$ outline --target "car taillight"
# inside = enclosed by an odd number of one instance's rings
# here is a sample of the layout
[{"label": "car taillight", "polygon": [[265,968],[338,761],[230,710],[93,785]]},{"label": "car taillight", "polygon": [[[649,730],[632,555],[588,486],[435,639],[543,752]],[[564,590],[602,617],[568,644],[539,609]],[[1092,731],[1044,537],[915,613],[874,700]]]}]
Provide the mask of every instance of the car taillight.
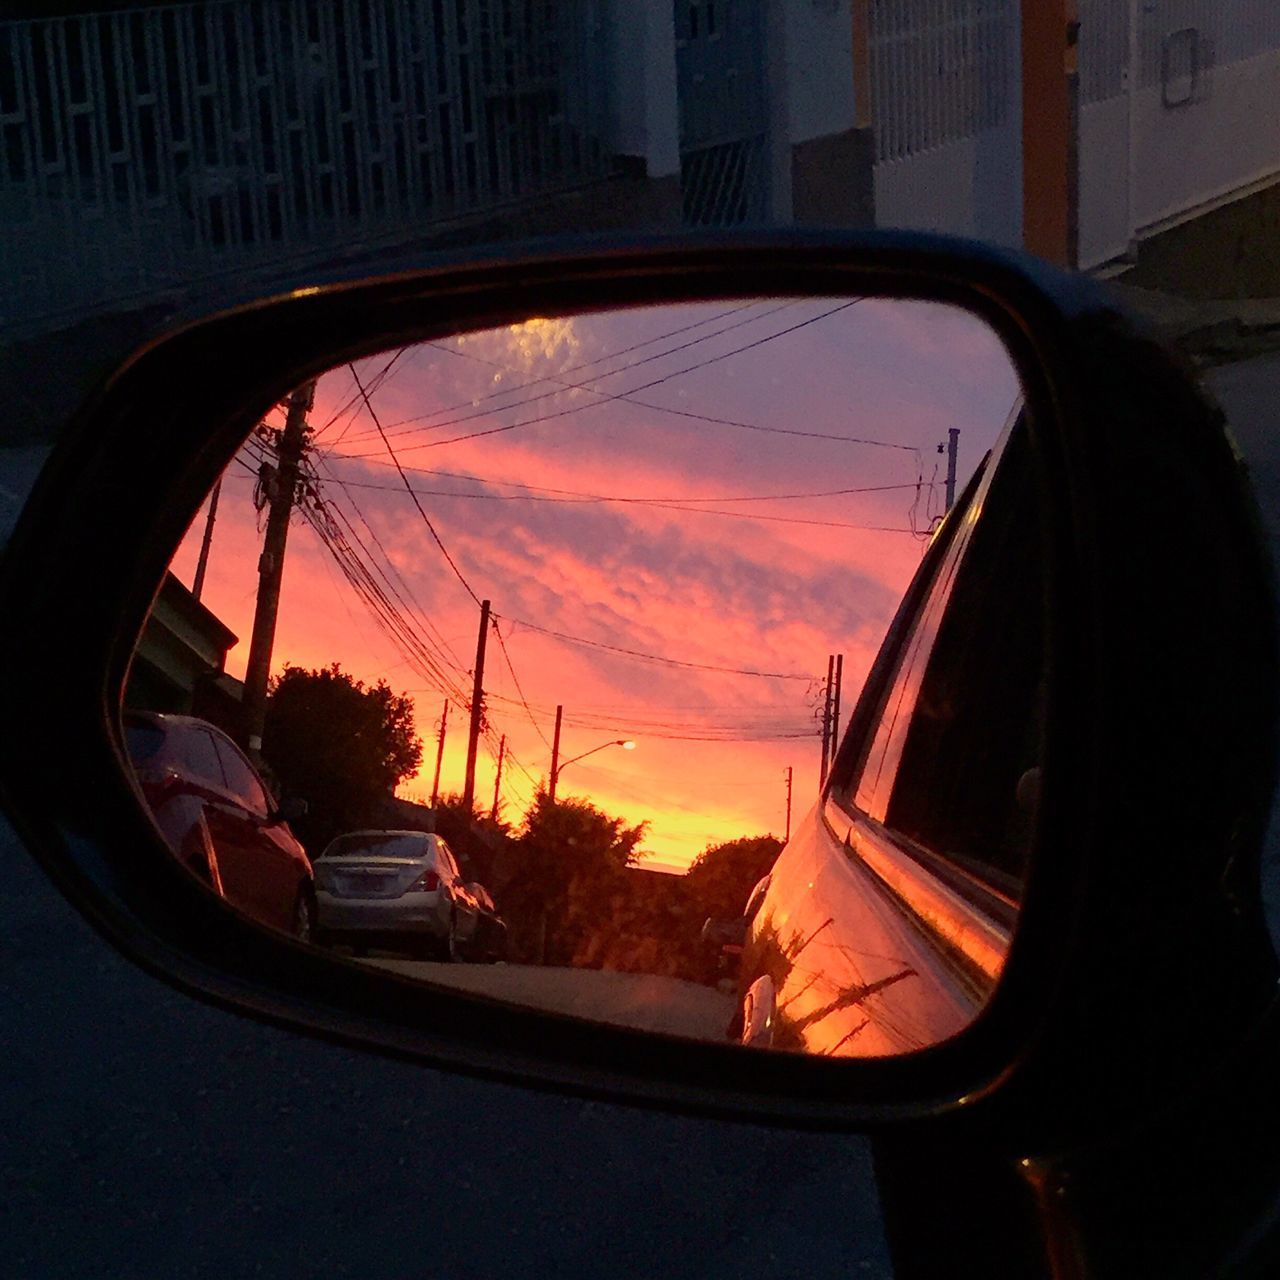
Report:
[{"label": "car taillight", "polygon": [[433,870],[427,870],[410,887],[409,891],[433,892],[439,888],[440,880],[438,873]]}]

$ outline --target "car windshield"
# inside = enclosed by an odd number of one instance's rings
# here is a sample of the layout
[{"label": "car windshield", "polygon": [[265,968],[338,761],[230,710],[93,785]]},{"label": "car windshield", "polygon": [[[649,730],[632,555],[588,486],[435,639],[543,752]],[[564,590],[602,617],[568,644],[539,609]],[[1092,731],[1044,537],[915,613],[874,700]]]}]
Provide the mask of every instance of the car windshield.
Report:
[{"label": "car windshield", "polygon": [[320,856],[321,860],[370,857],[423,858],[429,853],[429,844],[425,837],[406,833],[353,833],[337,837],[331,842]]}]

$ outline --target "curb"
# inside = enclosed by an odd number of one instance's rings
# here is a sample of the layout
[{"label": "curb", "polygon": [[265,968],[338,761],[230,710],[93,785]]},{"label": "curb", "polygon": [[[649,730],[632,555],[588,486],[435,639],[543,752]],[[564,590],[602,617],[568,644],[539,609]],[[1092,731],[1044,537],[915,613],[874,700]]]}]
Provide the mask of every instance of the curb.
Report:
[{"label": "curb", "polygon": [[1177,346],[1202,367],[1210,368],[1242,361],[1280,351],[1280,298],[1193,302],[1156,291],[1109,282],[1107,286],[1127,307],[1150,325],[1161,338]]}]

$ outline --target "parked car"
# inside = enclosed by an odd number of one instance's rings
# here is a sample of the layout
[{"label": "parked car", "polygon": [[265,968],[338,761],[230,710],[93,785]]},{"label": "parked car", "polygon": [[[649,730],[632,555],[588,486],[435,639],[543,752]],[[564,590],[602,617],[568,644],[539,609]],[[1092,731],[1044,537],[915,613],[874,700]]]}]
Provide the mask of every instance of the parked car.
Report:
[{"label": "parked car", "polygon": [[469,881],[463,887],[475,911],[475,927],[471,937],[465,945],[466,959],[487,962],[497,962],[505,960],[507,949],[508,927],[506,922],[498,912],[494,899],[485,886],[477,881]]},{"label": "parked car", "polygon": [[296,800],[279,807],[256,769],[226,734],[208,722],[188,716],[132,712],[124,718],[125,741],[134,772],[154,820],[178,861],[233,906],[259,922],[309,940],[314,932],[315,904],[312,869],[305,851],[289,827],[287,816],[299,817],[306,809]]},{"label": "parked car", "polygon": [[413,950],[441,960],[458,960],[476,932],[481,907],[462,879],[457,862],[445,841],[436,834],[404,830],[366,830],[343,834],[333,839],[315,861],[318,939],[324,942],[348,944],[361,953],[374,946]]},{"label": "parked car", "polygon": [[822,801],[798,827],[746,912],[739,1008],[730,1032],[752,1046],[864,1057],[915,1052],[954,1037],[973,1022],[996,988],[1009,949],[1033,841],[1044,738],[1045,645],[1042,615],[1044,556],[1037,522],[1025,417],[1016,414],[930,543],[859,697]]}]

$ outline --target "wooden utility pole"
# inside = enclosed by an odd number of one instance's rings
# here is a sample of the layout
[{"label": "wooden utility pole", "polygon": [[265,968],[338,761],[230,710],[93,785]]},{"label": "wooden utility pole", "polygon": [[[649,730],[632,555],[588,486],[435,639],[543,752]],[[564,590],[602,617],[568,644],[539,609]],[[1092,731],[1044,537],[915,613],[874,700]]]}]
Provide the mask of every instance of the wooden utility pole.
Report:
[{"label": "wooden utility pole", "polygon": [[474,805],[475,777],[478,743],[483,717],[483,683],[486,645],[490,619],[490,600],[481,601],[481,614],[478,636],[470,714],[470,721],[463,798],[463,806],[469,815]]},{"label": "wooden utility pole", "polygon": [[446,733],[447,719],[449,704],[447,698],[443,704],[442,715],[439,730],[437,756],[435,767],[433,785],[431,796],[431,806],[433,810],[437,805],[442,764]]},{"label": "wooden utility pole", "polygon": [[198,601],[200,600],[205,579],[222,480],[220,476],[211,491],[204,533],[200,552],[191,590],[193,597]]},{"label": "wooden utility pole", "polygon": [[786,813],[784,843],[789,842],[790,837],[792,804],[793,766],[788,766],[786,772]]},{"label": "wooden utility pole", "polygon": [[840,740],[840,714],[842,687],[843,661],[843,654],[836,654],[834,691],[832,701],[832,714],[829,755],[829,770],[833,767]]},{"label": "wooden utility pole", "polygon": [[315,382],[311,381],[296,389],[288,399],[286,422],[277,446],[277,464],[270,496],[268,520],[259,565],[259,581],[252,635],[245,675],[243,701],[246,742],[251,755],[260,760],[268,683],[278,611],[288,530],[307,433],[306,416],[314,401]]},{"label": "wooden utility pole", "polygon": [[822,756],[820,774],[820,786],[824,786],[828,771],[832,722],[832,707],[835,655],[829,655],[827,676],[825,686],[824,709],[822,727]]},{"label": "wooden utility pole", "polygon": [[493,801],[491,811],[491,820],[496,821],[498,813],[500,794],[500,789],[505,752],[506,734],[500,738],[500,744],[495,777]]},{"label": "wooden utility pole", "polygon": [[551,802],[555,802],[559,767],[559,755],[563,709],[562,705],[557,704],[554,729],[551,766],[549,780],[548,797]]},{"label": "wooden utility pole", "polygon": [[959,429],[950,427],[947,448],[947,455],[948,463],[945,495],[946,499],[946,511],[950,511],[954,505],[957,469],[958,445]]}]

